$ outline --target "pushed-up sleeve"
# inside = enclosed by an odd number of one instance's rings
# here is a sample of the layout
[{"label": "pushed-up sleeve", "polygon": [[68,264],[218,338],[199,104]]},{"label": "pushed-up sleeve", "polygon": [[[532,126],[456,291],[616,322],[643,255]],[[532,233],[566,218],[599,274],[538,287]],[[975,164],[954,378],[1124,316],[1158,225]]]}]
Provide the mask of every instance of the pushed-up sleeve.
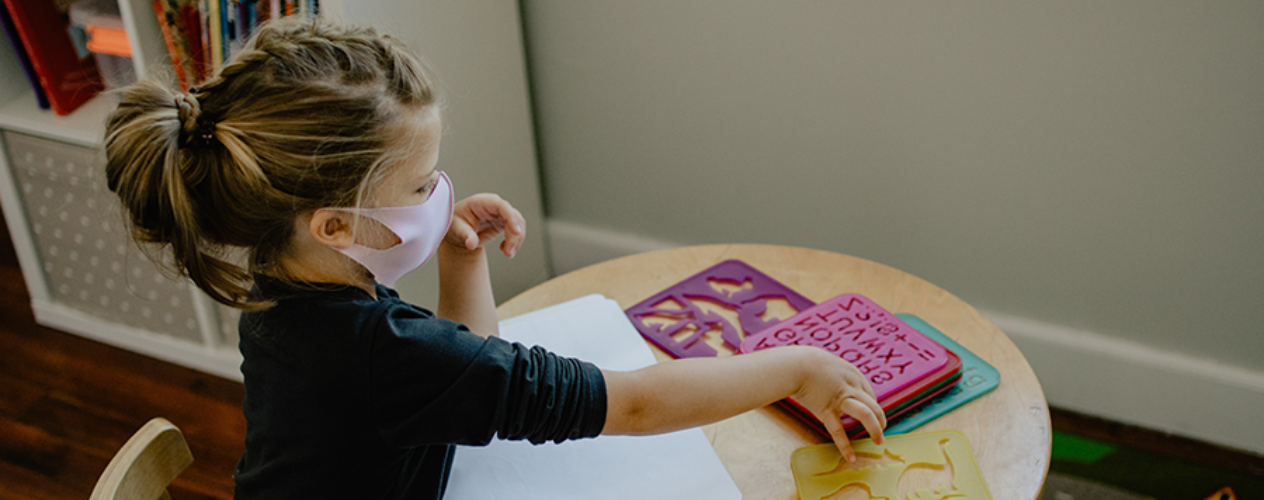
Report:
[{"label": "pushed-up sleeve", "polygon": [[604,379],[599,369],[590,363],[554,354],[544,349],[473,335],[464,325],[432,317],[420,309],[402,308],[388,311],[374,338],[369,368],[374,409],[384,442],[398,447],[442,443],[484,445],[497,435],[504,439],[525,439],[536,444],[597,436],[604,426],[607,405]]}]

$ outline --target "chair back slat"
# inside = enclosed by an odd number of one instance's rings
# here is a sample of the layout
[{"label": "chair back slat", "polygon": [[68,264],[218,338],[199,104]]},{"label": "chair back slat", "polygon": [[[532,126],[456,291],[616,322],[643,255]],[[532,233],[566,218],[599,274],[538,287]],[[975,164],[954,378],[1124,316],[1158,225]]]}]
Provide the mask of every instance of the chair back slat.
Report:
[{"label": "chair back slat", "polygon": [[175,425],[163,418],[153,418],[139,430],[120,448],[99,479],[89,500],[156,500],[160,498],[170,498],[166,492],[167,485],[192,463],[193,459],[184,436]]}]

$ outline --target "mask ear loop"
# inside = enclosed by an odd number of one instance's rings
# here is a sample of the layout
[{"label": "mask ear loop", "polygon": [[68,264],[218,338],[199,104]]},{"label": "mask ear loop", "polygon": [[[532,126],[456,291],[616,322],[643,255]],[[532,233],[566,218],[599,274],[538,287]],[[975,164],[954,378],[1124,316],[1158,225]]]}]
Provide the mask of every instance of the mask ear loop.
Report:
[{"label": "mask ear loop", "polygon": [[[349,225],[351,237],[351,244],[364,246],[371,249],[381,251],[387,250],[403,243],[402,237],[387,224],[372,217],[360,214],[356,210],[374,210],[370,209],[338,208],[329,207],[318,209],[313,213],[318,213],[324,211],[342,214],[350,218]],[[370,231],[389,238],[393,240],[389,247],[377,248],[368,241],[372,236]],[[370,224],[377,228],[369,228]],[[366,218],[368,223],[364,224]]]}]

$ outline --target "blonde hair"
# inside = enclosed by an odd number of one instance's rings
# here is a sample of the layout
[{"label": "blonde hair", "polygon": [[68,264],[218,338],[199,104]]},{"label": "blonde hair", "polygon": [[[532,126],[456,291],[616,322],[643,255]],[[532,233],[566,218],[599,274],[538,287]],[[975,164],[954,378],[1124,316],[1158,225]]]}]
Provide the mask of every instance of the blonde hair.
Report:
[{"label": "blonde hair", "polygon": [[[438,103],[432,73],[399,42],[365,28],[341,27],[317,20],[286,18],[262,26],[238,54],[210,79],[185,94],[150,79],[122,89],[119,106],[108,118],[105,141],[107,186],[121,198],[135,240],[171,248],[174,268],[218,302],[243,309],[260,309],[270,304],[249,296],[253,274],[286,277],[277,260],[291,243],[296,217],[321,207],[357,206],[369,188],[399,155],[390,153],[395,122]],[[228,257],[235,247],[246,249],[249,257],[244,268]]]}]

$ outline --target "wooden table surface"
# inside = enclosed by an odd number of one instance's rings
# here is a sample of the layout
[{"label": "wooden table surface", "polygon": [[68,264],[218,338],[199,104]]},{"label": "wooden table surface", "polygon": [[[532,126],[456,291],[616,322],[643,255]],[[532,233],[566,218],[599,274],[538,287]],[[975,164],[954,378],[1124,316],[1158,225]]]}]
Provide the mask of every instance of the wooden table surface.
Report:
[{"label": "wooden table surface", "polygon": [[[994,500],[1037,500],[1050,464],[1051,432],[1049,412],[1039,383],[1021,352],[995,325],[966,303],[946,291],[915,276],[875,262],[831,252],[784,246],[734,244],[676,248],[619,258],[565,274],[526,291],[501,305],[497,310],[501,320],[594,293],[609,297],[626,309],[656,293],[719,262],[730,259],[740,259],[817,303],[843,293],[861,293],[890,311],[916,314],[995,367],[1002,376],[997,389],[913,431],[918,432],[953,429],[967,437]],[[780,409],[770,405],[702,428],[746,500],[789,500],[798,498],[788,461],[794,449],[829,441]],[[672,358],[651,344],[660,362]]]}]

